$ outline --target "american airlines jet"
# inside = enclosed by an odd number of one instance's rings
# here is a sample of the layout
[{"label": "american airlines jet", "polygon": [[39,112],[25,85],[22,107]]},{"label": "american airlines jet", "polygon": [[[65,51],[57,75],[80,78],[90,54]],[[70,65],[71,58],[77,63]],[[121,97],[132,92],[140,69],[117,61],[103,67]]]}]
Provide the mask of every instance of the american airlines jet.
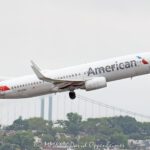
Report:
[{"label": "american airlines jet", "polygon": [[0,83],[0,99],[10,99],[25,98],[43,95],[53,93],[69,91],[69,96],[72,100],[76,98],[75,90],[80,89],[84,90],[89,91],[95,90],[107,87],[107,82],[128,78],[133,78],[133,77],[150,73],[150,53],[141,53],[143,54],[138,54],[119,57],[114,58],[86,64],[73,67],[71,67],[55,70],[42,70],[31,60],[32,65],[31,66],[34,72],[34,75],[25,76],[21,77],[4,80],[2,79]]}]

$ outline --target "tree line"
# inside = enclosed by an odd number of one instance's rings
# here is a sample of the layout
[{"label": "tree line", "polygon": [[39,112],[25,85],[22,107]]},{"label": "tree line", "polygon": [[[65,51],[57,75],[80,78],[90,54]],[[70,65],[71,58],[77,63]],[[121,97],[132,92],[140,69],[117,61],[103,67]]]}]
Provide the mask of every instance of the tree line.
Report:
[{"label": "tree line", "polygon": [[76,144],[83,145],[86,143],[94,143],[98,145],[124,145],[124,149],[128,147],[128,139],[143,140],[150,139],[150,123],[142,123],[137,121],[133,118],[126,116],[122,117],[124,116],[105,118],[93,118],[95,119],[90,118],[86,120],[82,120],[82,116],[76,113],[68,113],[67,116],[67,120],[59,120],[55,122],[44,120],[41,118],[22,119],[21,117],[14,121],[12,125],[1,128],[0,133],[0,150],[9,150],[7,149],[16,150],[36,150],[40,149],[40,145],[35,145],[35,137],[41,138],[41,144],[47,142],[72,142]]}]

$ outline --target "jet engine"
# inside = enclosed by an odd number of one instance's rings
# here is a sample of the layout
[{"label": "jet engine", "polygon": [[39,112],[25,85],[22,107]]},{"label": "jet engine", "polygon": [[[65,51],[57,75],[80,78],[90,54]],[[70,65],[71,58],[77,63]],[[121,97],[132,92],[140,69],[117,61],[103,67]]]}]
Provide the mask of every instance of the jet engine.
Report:
[{"label": "jet engine", "polygon": [[106,78],[104,77],[96,77],[94,78],[89,80],[85,82],[85,87],[86,91],[89,91],[98,89],[107,87],[107,85]]}]

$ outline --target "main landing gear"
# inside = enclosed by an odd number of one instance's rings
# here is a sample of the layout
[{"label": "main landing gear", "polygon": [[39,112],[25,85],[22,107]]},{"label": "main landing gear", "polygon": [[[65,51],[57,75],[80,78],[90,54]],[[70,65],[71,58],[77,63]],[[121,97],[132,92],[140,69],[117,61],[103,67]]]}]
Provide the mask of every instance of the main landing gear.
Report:
[{"label": "main landing gear", "polygon": [[76,97],[76,93],[74,91],[70,91],[69,94],[70,99],[74,100]]}]

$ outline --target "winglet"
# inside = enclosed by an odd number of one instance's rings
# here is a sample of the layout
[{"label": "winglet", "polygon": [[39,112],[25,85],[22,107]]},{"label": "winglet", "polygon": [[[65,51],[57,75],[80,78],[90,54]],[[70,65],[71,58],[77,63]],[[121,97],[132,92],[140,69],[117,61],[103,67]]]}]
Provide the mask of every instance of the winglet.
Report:
[{"label": "winglet", "polygon": [[41,73],[41,69],[31,60],[31,64],[33,64],[31,66],[33,70],[36,75],[40,80],[44,80],[45,76]]},{"label": "winglet", "polygon": [[58,82],[58,81],[47,77],[44,75],[43,74],[41,71],[41,70],[32,60],[31,63],[32,65],[31,66],[38,79],[41,80],[48,82],[52,82],[50,83],[54,82]]},{"label": "winglet", "polygon": [[37,70],[42,70],[34,63],[35,62],[31,60],[32,67],[33,66],[35,66],[35,68],[39,69]]}]

